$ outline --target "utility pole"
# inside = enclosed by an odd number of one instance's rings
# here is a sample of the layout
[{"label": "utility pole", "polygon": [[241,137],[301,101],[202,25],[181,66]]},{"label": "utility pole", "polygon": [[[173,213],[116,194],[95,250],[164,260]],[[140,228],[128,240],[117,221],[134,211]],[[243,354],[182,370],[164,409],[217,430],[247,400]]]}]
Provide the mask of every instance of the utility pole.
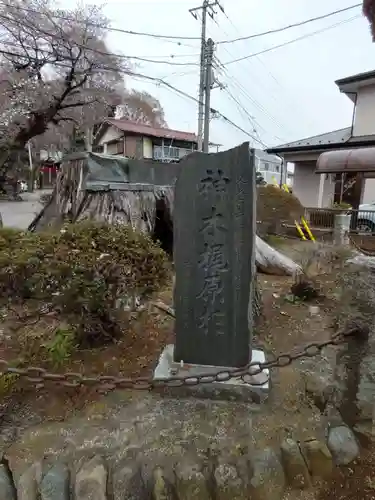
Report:
[{"label": "utility pole", "polygon": [[207,14],[213,19],[216,13],[213,7],[218,6],[223,12],[223,9],[218,0],[203,0],[203,4],[200,6],[195,8],[189,9],[189,11],[197,21],[198,19],[197,12],[201,10],[202,12],[201,27],[201,40],[200,63],[200,74],[198,102],[198,150],[202,152],[203,138],[204,108],[204,94],[206,67],[205,69],[206,56],[205,58],[206,50],[206,36],[207,18]]},{"label": "utility pole", "polygon": [[203,152],[208,153],[209,151],[209,139],[210,117],[211,108],[210,107],[210,103],[211,91],[214,79],[213,78],[213,61],[214,43],[211,38],[207,40],[205,63],[205,99],[204,122],[204,131]]}]

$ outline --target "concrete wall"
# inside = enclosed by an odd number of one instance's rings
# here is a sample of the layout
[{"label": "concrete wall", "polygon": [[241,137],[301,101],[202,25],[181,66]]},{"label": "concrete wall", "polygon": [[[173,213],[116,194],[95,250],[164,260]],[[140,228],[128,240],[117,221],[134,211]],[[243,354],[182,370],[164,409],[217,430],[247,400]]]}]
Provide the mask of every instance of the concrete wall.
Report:
[{"label": "concrete wall", "polygon": [[302,163],[296,162],[295,165],[293,187],[293,193],[300,201],[304,206],[311,207],[317,206],[319,185],[319,176],[314,173],[315,169],[315,162],[304,162]]},{"label": "concrete wall", "polygon": [[[305,207],[318,207],[320,179],[320,175],[315,173],[316,163],[315,161],[310,161],[306,162],[295,162],[293,186],[293,193],[301,202]],[[322,208],[326,208],[332,205],[334,193],[334,184],[330,175],[326,176],[324,173],[324,181],[322,203]]]},{"label": "concrete wall", "polygon": [[353,136],[359,136],[375,134],[375,85],[369,85],[360,88],[357,95],[357,99],[354,118],[353,131]]}]

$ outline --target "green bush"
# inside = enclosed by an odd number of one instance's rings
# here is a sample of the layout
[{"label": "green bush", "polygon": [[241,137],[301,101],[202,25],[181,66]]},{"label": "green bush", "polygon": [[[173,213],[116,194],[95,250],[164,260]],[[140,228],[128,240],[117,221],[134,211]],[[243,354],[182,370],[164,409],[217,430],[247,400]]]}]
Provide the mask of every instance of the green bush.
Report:
[{"label": "green bush", "polygon": [[293,195],[273,185],[257,186],[257,204],[256,208],[257,232],[262,237],[269,234],[280,235],[286,234],[282,224],[294,224],[295,219],[299,221],[304,214],[304,209],[299,200]]},{"label": "green bush", "polygon": [[3,305],[15,306],[28,304],[37,309],[38,313],[52,312],[60,316],[62,320],[71,325],[75,332],[75,342],[80,345],[89,346],[99,345],[112,340],[120,335],[121,331],[118,314],[124,302],[134,303],[136,296],[141,302],[146,300],[166,285],[169,277],[169,265],[165,253],[147,236],[123,225],[111,225],[84,221],[85,222],[68,225],[58,232],[27,233],[6,229],[0,229],[0,295]]}]

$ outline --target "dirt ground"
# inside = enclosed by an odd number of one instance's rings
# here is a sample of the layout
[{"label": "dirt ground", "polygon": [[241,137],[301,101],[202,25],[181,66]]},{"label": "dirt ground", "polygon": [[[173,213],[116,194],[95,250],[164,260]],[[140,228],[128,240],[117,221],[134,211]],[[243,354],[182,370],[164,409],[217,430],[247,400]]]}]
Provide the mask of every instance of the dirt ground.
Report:
[{"label": "dirt ground", "polygon": [[[335,282],[335,272],[330,271],[317,277],[321,288],[321,297],[310,303],[292,301],[290,291],[294,278],[260,275],[259,280],[263,297],[264,312],[254,335],[254,344],[263,347],[269,356],[294,350],[311,341],[326,341],[332,334],[332,322],[338,310]],[[78,351],[57,371],[69,371],[111,375],[120,374],[125,376],[150,375],[165,344],[173,341],[173,319],[161,311],[151,307],[132,324],[117,344],[105,348],[88,351]],[[0,411],[0,430],[8,439],[13,440],[12,426],[24,427],[42,420],[62,420],[78,412],[92,401],[100,398],[100,394],[89,388],[78,389],[49,387],[37,390],[23,381],[8,384],[3,381],[1,388],[3,392],[2,414]],[[273,380],[269,406],[257,422],[268,440],[278,440],[291,435],[297,439],[312,438],[320,424],[319,413],[305,396],[301,376],[301,363],[292,366],[274,370],[272,374]],[[331,484],[323,486],[320,492],[302,492],[297,496],[288,496],[288,500],[331,500],[366,500],[375,499],[375,457],[368,453],[356,463],[346,468],[337,469]],[[0,348],[0,358],[13,359],[22,355],[22,349],[4,323]],[[281,250],[297,260],[311,243],[294,242],[280,242]],[[172,306],[172,290],[167,290],[157,298]],[[38,333],[41,329],[51,327],[48,323],[33,325],[36,341],[40,343]],[[51,370],[57,370],[48,361],[37,359],[38,363]],[[312,311],[310,305],[319,307]]]}]

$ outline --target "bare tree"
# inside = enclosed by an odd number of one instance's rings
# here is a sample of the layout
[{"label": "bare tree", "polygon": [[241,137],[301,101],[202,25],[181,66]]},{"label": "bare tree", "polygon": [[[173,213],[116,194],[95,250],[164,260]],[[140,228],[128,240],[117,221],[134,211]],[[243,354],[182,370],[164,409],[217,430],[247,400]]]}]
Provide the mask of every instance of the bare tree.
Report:
[{"label": "bare tree", "polygon": [[30,140],[48,133],[60,134],[63,139],[75,127],[85,127],[107,115],[111,106],[119,103],[117,89],[123,73],[128,67],[127,60],[109,55],[104,40],[109,22],[97,7],[93,6],[78,7],[72,10],[62,10],[55,8],[50,0],[5,0],[0,5],[0,61],[1,65],[0,82],[0,172],[4,173],[9,168],[13,155],[23,149]]},{"label": "bare tree", "polygon": [[168,127],[165,118],[164,111],[159,100],[148,93],[143,91],[132,90],[130,91],[125,91],[120,104],[117,108],[116,113],[116,118],[122,118],[156,127]]}]

